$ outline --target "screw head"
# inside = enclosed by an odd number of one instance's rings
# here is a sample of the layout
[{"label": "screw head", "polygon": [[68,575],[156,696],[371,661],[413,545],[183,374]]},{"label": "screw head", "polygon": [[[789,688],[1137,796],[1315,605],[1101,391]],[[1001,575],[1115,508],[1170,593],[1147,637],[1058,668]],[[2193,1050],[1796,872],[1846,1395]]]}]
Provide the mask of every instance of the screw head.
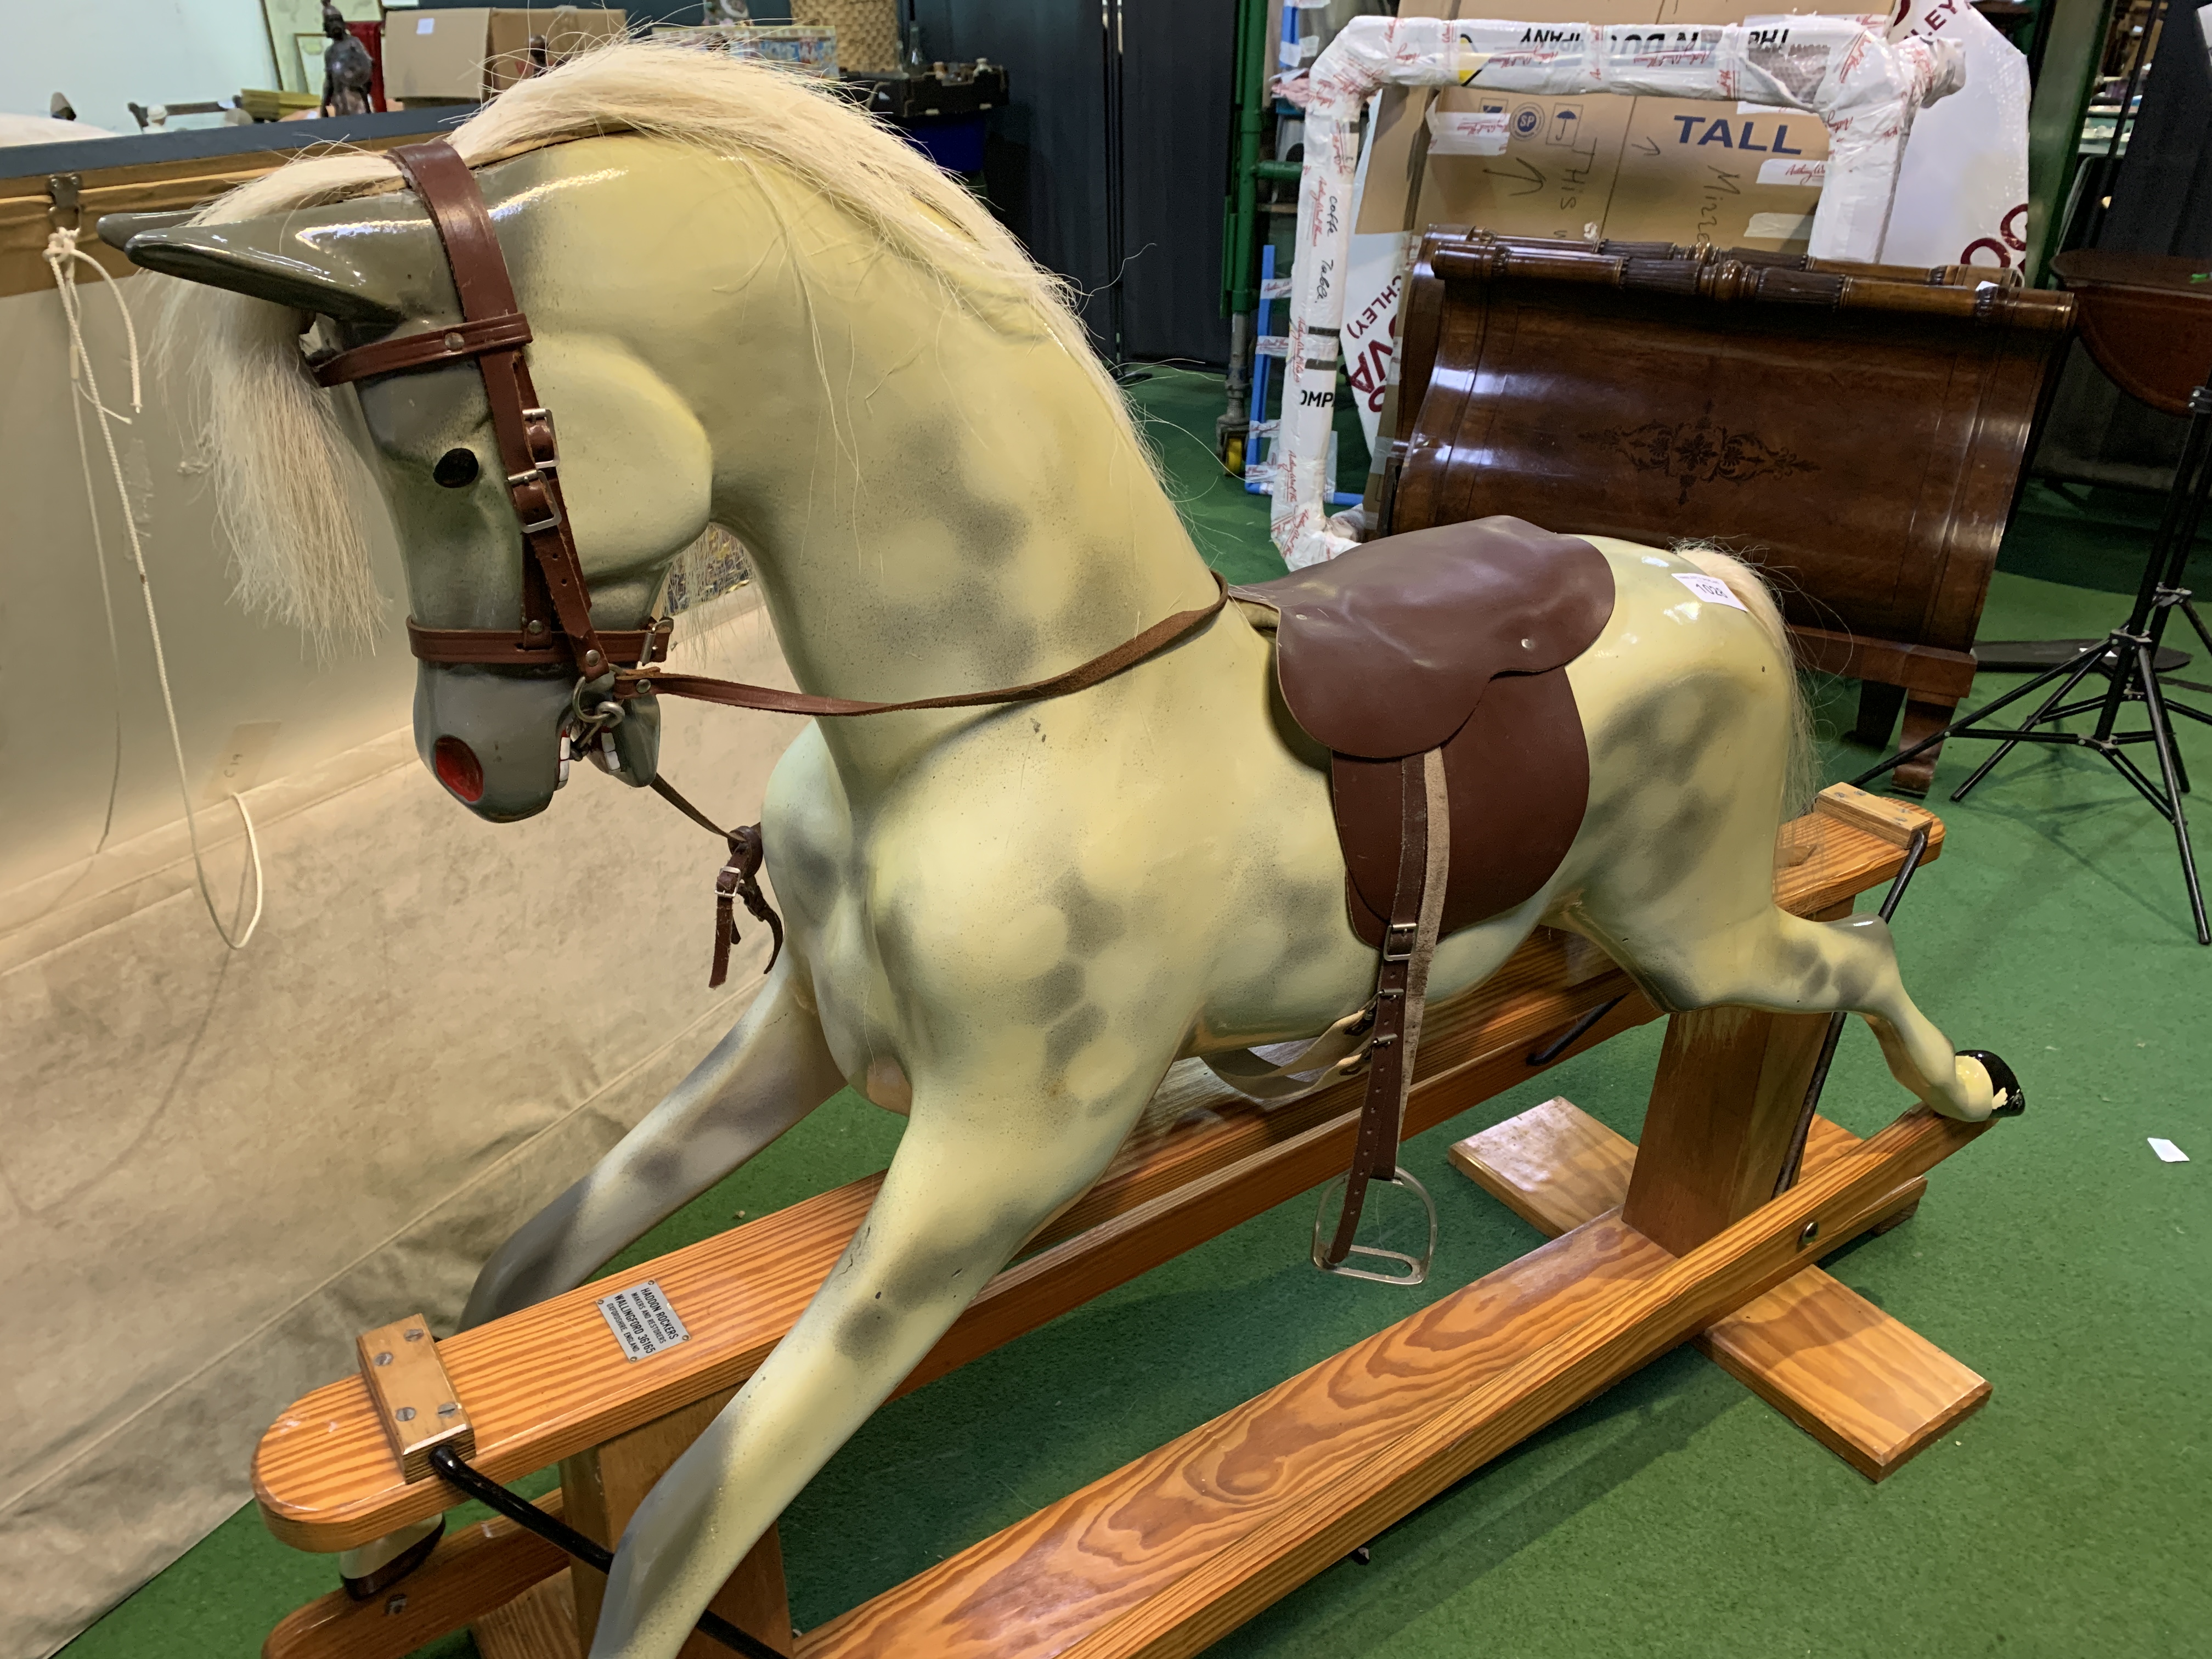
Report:
[{"label": "screw head", "polygon": [[374,1358],[374,1363],[380,1366],[389,1365],[392,1361],[393,1355],[388,1351],[378,1352]]},{"label": "screw head", "polygon": [[463,335],[458,331],[447,331],[443,337],[443,343],[447,350],[458,352],[462,349],[465,343]]},{"label": "screw head", "polygon": [[394,1414],[398,1420],[404,1422],[411,1422],[417,1413],[413,1407],[403,1406],[397,1408]]},{"label": "screw head", "polygon": [[404,1340],[410,1342],[420,1340],[424,1337],[425,1333],[421,1328],[410,1328],[403,1333]]},{"label": "screw head", "polygon": [[584,657],[585,665],[588,667],[597,668],[604,661],[601,653],[593,648],[586,652]]},{"label": "screw head", "polygon": [[1817,1218],[1808,1222],[1799,1234],[1798,1242],[1800,1248],[1808,1246],[1817,1239],[1820,1234],[1820,1224]]},{"label": "screw head", "polygon": [[442,1418],[450,1417],[458,1413],[459,1409],[457,1402],[450,1401],[441,1404],[438,1408],[438,1415]]},{"label": "screw head", "polygon": [[404,1592],[392,1595],[386,1601],[385,1609],[388,1616],[395,1616],[404,1613],[408,1604],[408,1597]]},{"label": "screw head", "polygon": [[542,620],[532,619],[526,625],[526,633],[532,636],[540,636],[545,633],[545,625]]}]

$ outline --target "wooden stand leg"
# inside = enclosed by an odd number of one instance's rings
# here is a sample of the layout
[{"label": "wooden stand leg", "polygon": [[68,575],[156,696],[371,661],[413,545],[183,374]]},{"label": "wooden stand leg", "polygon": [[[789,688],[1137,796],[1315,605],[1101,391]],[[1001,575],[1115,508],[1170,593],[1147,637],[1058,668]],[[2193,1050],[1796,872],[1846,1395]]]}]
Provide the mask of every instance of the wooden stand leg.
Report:
[{"label": "wooden stand leg", "polygon": [[1623,1220],[1676,1255],[1685,1255],[1771,1198],[1829,1017],[1823,1014],[1784,1014],[1724,1006],[1672,1016],[1623,1210]]},{"label": "wooden stand leg", "polygon": [[[529,1598],[548,1581],[564,1575],[568,1558],[554,1547],[500,1517],[447,1533],[427,1563],[386,1595],[359,1603],[337,1589],[298,1609],[276,1626],[262,1647],[262,1659],[402,1659],[433,1640],[465,1626],[478,1626],[481,1659],[572,1659],[575,1654],[573,1612],[560,1613],[563,1645],[548,1645],[525,1635],[533,1646],[501,1645],[513,1626],[526,1617],[532,1631],[539,1627],[534,1613],[501,1621],[500,1613]],[[558,1493],[539,1502],[550,1514],[562,1513]]]},{"label": "wooden stand leg", "polygon": [[[1914,697],[1906,701],[1898,747],[1905,748],[1919,743],[1949,724],[1955,717],[1956,702]],[[1917,798],[1926,795],[1943,745],[1938,744],[1898,769],[1892,775],[1893,787],[1899,793]]]},{"label": "wooden stand leg", "polygon": [[[562,1462],[565,1510],[570,1524],[611,1547],[657,1480],[707,1427],[735,1393],[727,1389]],[[786,1655],[793,1651],[793,1634],[777,1531],[773,1527],[747,1555],[710,1604],[712,1610]],[[591,1646],[605,1594],[605,1578],[580,1564],[574,1571],[576,1626],[584,1650]],[[727,1659],[726,1649],[696,1632],[679,1651],[680,1659]]]},{"label": "wooden stand leg", "polygon": [[584,1651],[577,1634],[572,1572],[566,1569],[536,1584],[514,1600],[478,1617],[471,1628],[478,1659],[581,1659]]}]

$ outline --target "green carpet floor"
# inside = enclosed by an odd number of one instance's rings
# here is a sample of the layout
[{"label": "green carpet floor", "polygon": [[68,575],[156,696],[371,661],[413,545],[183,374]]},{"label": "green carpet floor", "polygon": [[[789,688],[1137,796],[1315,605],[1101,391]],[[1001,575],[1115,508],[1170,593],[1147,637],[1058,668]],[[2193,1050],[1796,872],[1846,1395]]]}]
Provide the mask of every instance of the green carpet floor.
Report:
[{"label": "green carpet floor", "polygon": [[[1939,1170],[1916,1220],[1832,1259],[1831,1271],[1993,1381],[1992,1403],[1887,1482],[1872,1486],[1691,1349],[1667,1356],[1376,1539],[1370,1565],[1338,1565],[1217,1646],[1218,1655],[1384,1659],[1730,1659],[2212,1655],[2212,1423],[2208,1423],[2212,1146],[2205,1007],[2212,958],[2189,934],[2169,830],[2098,760],[2080,753],[2021,755],[1961,806],[1942,798],[1985,750],[1947,753],[1932,800],[1950,825],[1945,856],[1917,880],[1896,925],[1909,984],[1954,1042],[2001,1051],[2021,1074],[2032,1105]],[[1538,1237],[1449,1169],[1447,1143],[1558,1092],[1633,1136],[1662,1033],[1649,1025],[1410,1143],[1407,1160],[1439,1199],[1443,1237],[1431,1285],[1412,1293],[1322,1277],[1304,1261],[1311,1201],[1291,1202],[884,1410],[800,1497],[782,1523],[795,1620],[805,1627],[862,1600],[1534,1246]],[[284,1612],[334,1585],[331,1565],[271,1541],[249,1506],[76,1642],[72,1659],[251,1654]],[[2094,635],[2119,618],[2142,533],[2139,506],[2031,490],[1989,598],[1984,639]],[[842,1095],[625,1256],[638,1261],[882,1166],[899,1121]],[[1237,578],[1276,571],[1261,501],[1221,476],[1210,458],[1218,380],[1167,370],[1134,390],[1201,550]],[[1893,1116],[1903,1099],[1856,1024],[1841,1051],[1825,1109],[1863,1133]],[[1826,778],[1850,776],[1875,757],[1834,738],[1850,721],[1849,687],[1818,685]],[[2212,775],[2212,734],[2190,730],[2184,747],[2200,775]],[[2148,1135],[2174,1139],[2195,1162],[2159,1163]],[[460,1634],[423,1651],[453,1659],[473,1650]]]}]

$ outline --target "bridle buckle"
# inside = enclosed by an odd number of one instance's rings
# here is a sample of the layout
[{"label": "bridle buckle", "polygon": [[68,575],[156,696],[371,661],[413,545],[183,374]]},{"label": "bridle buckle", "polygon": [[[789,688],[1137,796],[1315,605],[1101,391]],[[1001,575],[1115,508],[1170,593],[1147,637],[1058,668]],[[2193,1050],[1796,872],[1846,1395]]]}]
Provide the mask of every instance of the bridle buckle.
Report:
[{"label": "bridle buckle", "polygon": [[[525,536],[546,532],[558,528],[563,521],[561,513],[547,484],[552,467],[542,465],[520,472],[508,474],[507,481]],[[541,517],[533,518],[525,502],[526,492],[535,491]]]},{"label": "bridle buckle", "polygon": [[550,477],[557,472],[557,441],[553,418],[550,410],[543,407],[530,407],[520,411],[525,428],[525,440],[536,470]]}]

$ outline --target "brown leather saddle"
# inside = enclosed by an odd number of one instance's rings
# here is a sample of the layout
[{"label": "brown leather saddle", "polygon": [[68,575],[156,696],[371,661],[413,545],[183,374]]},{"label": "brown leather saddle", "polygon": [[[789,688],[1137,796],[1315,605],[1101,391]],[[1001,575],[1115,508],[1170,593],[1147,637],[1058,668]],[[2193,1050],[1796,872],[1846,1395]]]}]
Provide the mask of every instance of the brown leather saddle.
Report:
[{"label": "brown leather saddle", "polygon": [[[1346,909],[1356,933],[1381,953],[1359,1142],[1335,1234],[1324,1248],[1317,1220],[1314,1261],[1328,1270],[1418,1284],[1426,1261],[1353,1244],[1366,1182],[1374,1178],[1421,1189],[1395,1161],[1431,955],[1439,938],[1525,902],[1552,877],[1580,830],[1588,799],[1589,757],[1565,666],[1595,641],[1614,608],[1612,570],[1592,544],[1498,516],[1385,538],[1279,580],[1231,589],[1232,599],[1273,612],[1278,681],[1288,711],[1309,736],[1330,751],[1332,806],[1346,868]],[[1341,1265],[1353,1253],[1401,1262],[1410,1273],[1370,1274]]]}]

